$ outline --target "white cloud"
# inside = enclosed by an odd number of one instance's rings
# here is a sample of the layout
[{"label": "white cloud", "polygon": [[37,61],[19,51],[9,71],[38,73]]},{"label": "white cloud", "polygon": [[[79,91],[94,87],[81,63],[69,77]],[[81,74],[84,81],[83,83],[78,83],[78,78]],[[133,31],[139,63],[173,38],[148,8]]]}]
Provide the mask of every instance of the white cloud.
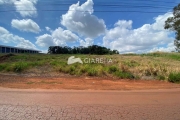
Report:
[{"label": "white cloud", "polygon": [[58,28],[52,32],[52,37],[59,40],[64,41],[62,40],[73,42],[73,41],[77,41],[78,40],[78,36],[71,32],[72,31],[67,30],[63,30],[63,29],[59,27],[60,28]]},{"label": "white cloud", "polygon": [[86,38],[85,40],[80,40],[80,46],[88,47],[89,46],[93,45],[94,41],[94,40],[90,38]]},{"label": "white cloud", "polygon": [[[14,3],[16,10],[16,11],[20,13],[22,17],[30,16],[34,16],[37,15],[37,10],[35,6],[35,4],[36,4],[38,0],[16,0]],[[22,11],[24,10],[29,10],[27,11]]]},{"label": "white cloud", "polygon": [[51,28],[47,27],[44,28],[48,31],[51,31]]},{"label": "white cloud", "polygon": [[47,54],[48,52],[48,50],[41,50],[41,53]]},{"label": "white cloud", "polygon": [[68,30],[75,32],[82,36],[90,38],[94,38],[99,36],[100,35],[104,34],[106,30],[106,26],[103,20],[102,19],[98,19],[96,16],[92,15],[93,13],[93,4],[94,4],[92,0],[87,0],[87,2],[86,2],[80,6],[79,2],[70,6],[68,12],[62,16],[61,24],[65,26]]},{"label": "white cloud", "polygon": [[41,47],[47,47],[55,45],[58,46],[62,46],[66,45],[67,42],[74,42],[79,40],[79,37],[70,31],[69,30],[65,30],[60,27],[55,30],[51,32],[51,35],[47,34],[41,35],[43,36],[36,37],[37,41],[36,42],[37,45]]},{"label": "white cloud", "polygon": [[152,49],[149,51],[147,52],[158,52],[156,51],[164,52],[168,52],[175,51],[175,49],[174,42],[172,42],[166,45],[168,46],[165,47],[156,47]]},{"label": "white cloud", "polygon": [[54,46],[55,44],[55,43],[51,35],[47,34],[45,34],[36,38],[37,39],[36,44],[41,47]]},{"label": "white cloud", "polygon": [[9,34],[9,30],[8,32],[5,28],[1,27],[0,28],[0,35],[7,34]]},{"label": "white cloud", "polygon": [[37,10],[35,6],[38,0],[0,0],[0,4],[14,4],[15,7],[17,12],[19,12],[22,17],[24,17],[31,16],[29,17],[33,16],[36,16],[37,14]]},{"label": "white cloud", "polygon": [[40,28],[37,23],[30,19],[25,19],[21,20],[13,19],[11,23],[12,27],[13,27],[21,31],[29,32],[38,33],[41,31]]},{"label": "white cloud", "polygon": [[14,2],[16,0],[0,0],[0,4],[10,4]]},{"label": "white cloud", "polygon": [[152,25],[153,29],[158,30],[163,30],[164,32],[164,27],[165,21],[166,21],[168,17],[172,17],[174,15],[170,12],[168,13],[167,13],[163,15],[158,15],[160,16],[153,18],[155,19],[155,23],[153,24]]},{"label": "white cloud", "polygon": [[172,42],[175,39],[172,37],[170,37],[170,32],[166,30],[164,30],[164,23],[167,18],[173,15],[171,14],[173,13],[167,13],[163,15],[159,15],[159,16],[155,18],[155,22],[152,24],[145,24],[141,27],[136,29],[132,29],[132,21],[120,20],[115,24],[115,27],[107,31],[107,32],[103,39],[103,45],[112,49],[116,49],[119,50],[120,53],[133,52],[146,52],[154,48],[158,48],[158,46],[162,46],[163,45],[167,47],[166,45]]},{"label": "white cloud", "polygon": [[28,48],[33,49],[37,49],[35,45],[32,43],[30,41],[18,36],[11,33],[9,31],[2,27],[0,27],[0,34],[1,38],[0,36],[0,41],[4,43],[14,43],[18,46],[16,47]]}]

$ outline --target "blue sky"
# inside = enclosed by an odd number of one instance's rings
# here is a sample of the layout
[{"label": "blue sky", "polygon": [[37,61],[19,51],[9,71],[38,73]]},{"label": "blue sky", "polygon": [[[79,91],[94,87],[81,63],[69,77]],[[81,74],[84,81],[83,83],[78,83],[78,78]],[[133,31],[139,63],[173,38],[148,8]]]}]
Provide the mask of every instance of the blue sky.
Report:
[{"label": "blue sky", "polygon": [[143,0],[110,0],[81,0],[79,1],[73,0],[7,0],[0,0],[0,45],[16,46],[26,48],[31,48],[40,50],[46,52],[49,46],[87,46],[95,44],[107,47],[113,49],[117,49],[121,53],[141,53],[157,51],[173,51],[174,47],[173,43],[174,39],[174,33],[163,29],[164,22],[167,18],[172,16],[172,8],[178,4],[180,0],[151,0],[147,1]]}]

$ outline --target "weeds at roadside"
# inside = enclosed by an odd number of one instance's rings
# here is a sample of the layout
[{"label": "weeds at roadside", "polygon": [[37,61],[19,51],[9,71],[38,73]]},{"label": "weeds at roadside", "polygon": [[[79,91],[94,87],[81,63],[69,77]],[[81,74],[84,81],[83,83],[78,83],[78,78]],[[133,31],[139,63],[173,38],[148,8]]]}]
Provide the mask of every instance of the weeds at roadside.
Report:
[{"label": "weeds at roadside", "polygon": [[25,83],[28,84],[31,85],[29,84],[34,84],[34,82],[30,82],[32,81]]},{"label": "weeds at roadside", "polygon": [[25,84],[29,84],[27,85],[35,84],[64,84],[61,82],[55,82],[51,81],[53,82],[49,81],[45,81],[43,80],[39,82],[34,82],[30,81]]},{"label": "weeds at roadside", "polygon": [[174,83],[180,83],[180,72],[176,73],[178,72],[174,73],[171,72],[169,75],[168,81]]},{"label": "weeds at roadside", "polygon": [[58,82],[50,81],[45,81],[43,80],[38,83],[43,84],[64,84],[62,82]]}]

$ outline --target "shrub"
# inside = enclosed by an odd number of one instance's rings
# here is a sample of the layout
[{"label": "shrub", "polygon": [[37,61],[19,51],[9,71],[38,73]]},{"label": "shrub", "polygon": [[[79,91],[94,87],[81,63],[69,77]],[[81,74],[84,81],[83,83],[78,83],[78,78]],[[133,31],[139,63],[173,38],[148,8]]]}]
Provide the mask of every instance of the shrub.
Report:
[{"label": "shrub", "polygon": [[87,71],[86,67],[81,67],[80,70],[81,73],[86,73]]},{"label": "shrub", "polygon": [[60,66],[59,68],[59,72],[66,73],[70,73],[70,67],[66,67]]},{"label": "shrub", "polygon": [[6,67],[8,65],[4,64],[0,64],[0,71],[3,71]]},{"label": "shrub", "polygon": [[168,81],[174,83],[180,83],[180,73],[170,73],[169,76]]},{"label": "shrub", "polygon": [[98,72],[97,70],[93,68],[89,68],[87,72],[89,76],[97,76]]},{"label": "shrub", "polygon": [[116,73],[115,71],[115,75],[120,78],[123,79],[134,79],[134,77],[132,73],[128,72],[117,71]]},{"label": "shrub", "polygon": [[21,72],[27,68],[29,67],[28,64],[29,63],[21,62],[17,62],[19,63],[15,63],[13,67],[13,71],[16,72]]},{"label": "shrub", "polygon": [[76,74],[76,68],[74,66],[70,66],[69,71],[70,74],[72,75]]},{"label": "shrub", "polygon": [[108,69],[109,74],[110,73],[114,73],[119,70],[116,66],[110,66]]},{"label": "shrub", "polygon": [[165,80],[166,77],[162,75],[158,75],[157,79],[158,77],[158,80]]}]

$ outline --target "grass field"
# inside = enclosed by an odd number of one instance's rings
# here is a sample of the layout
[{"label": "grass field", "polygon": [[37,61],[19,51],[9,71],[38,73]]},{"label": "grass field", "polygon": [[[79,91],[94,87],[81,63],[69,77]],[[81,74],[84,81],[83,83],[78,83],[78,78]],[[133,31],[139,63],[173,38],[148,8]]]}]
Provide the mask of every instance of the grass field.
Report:
[{"label": "grass field", "polygon": [[55,73],[72,75],[77,76],[89,76],[104,77],[122,79],[130,79],[159,80],[163,80],[178,83],[180,82],[180,53],[167,53],[155,52],[157,53],[141,54],[139,55],[135,54],[113,55],[73,55],[77,58],[78,57],[82,59],[89,58],[89,59],[100,58],[111,59],[113,63],[102,63],[104,64],[96,63],[86,63],[82,64],[78,63],[70,65],[67,65],[67,60],[71,55],[58,55],[38,54],[16,54],[10,55],[0,54],[0,73],[19,73],[21,74],[35,72],[43,72],[45,74]]}]

